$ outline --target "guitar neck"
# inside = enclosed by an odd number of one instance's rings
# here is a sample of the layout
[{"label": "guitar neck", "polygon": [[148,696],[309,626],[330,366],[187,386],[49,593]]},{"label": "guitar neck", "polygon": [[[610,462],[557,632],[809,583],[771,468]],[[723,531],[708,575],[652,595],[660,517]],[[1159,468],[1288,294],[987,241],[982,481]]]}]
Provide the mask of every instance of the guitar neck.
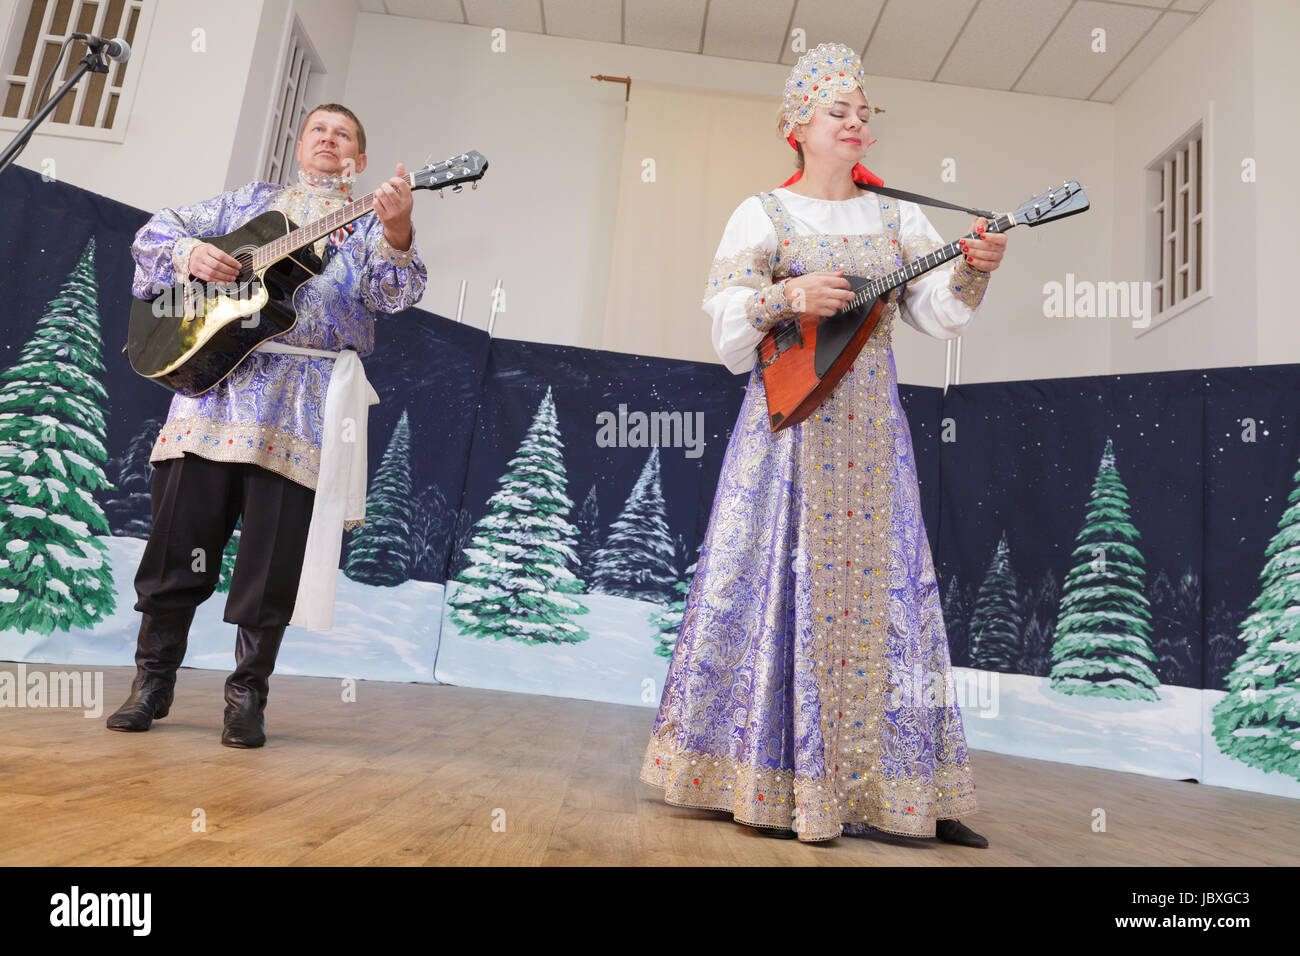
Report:
[{"label": "guitar neck", "polygon": [[[909,280],[934,269],[955,258],[964,255],[959,244],[964,240],[979,237],[978,232],[972,232],[961,238],[933,250],[894,272],[870,281],[840,313],[846,313],[885,295]],[[1012,215],[1003,215],[990,222],[985,230],[990,233],[1005,232],[1017,224]]]},{"label": "guitar neck", "polygon": [[[360,198],[346,204],[329,214],[298,227],[281,237],[257,249],[254,254],[253,269],[260,270],[294,252],[311,244],[350,222],[372,211],[375,193],[371,192]],[[413,172],[405,178],[414,186],[415,181]]]}]

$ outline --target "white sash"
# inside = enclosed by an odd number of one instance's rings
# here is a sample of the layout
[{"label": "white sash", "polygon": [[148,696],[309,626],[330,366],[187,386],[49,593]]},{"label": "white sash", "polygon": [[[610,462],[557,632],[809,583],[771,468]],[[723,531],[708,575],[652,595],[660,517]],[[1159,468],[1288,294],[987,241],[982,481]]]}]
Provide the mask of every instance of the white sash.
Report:
[{"label": "white sash", "polygon": [[292,346],[269,340],[258,346],[257,351],[334,359],[327,390],[323,418],[319,474],[300,581],[291,624],[316,631],[332,630],[336,588],[345,523],[365,519],[368,407],[379,403],[378,395],[368,381],[357,352],[351,349],[335,352]]}]

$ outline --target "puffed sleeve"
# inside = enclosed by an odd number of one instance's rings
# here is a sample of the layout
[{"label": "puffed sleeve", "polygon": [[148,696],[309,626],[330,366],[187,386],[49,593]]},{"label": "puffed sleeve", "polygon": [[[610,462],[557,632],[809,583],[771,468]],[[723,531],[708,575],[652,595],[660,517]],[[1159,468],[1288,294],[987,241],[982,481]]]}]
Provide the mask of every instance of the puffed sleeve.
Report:
[{"label": "puffed sleeve", "polygon": [[382,223],[377,216],[370,213],[366,227],[366,261],[360,277],[360,295],[366,306],[373,311],[393,314],[415,305],[423,295],[427,282],[427,270],[416,249],[414,225],[412,229],[410,247],[406,250],[397,250],[386,240]]},{"label": "puffed sleeve", "polygon": [[134,262],[133,294],[136,298],[148,299],[188,278],[190,254],[202,239],[227,234],[252,217],[273,194],[284,187],[278,184],[255,182],[194,205],[159,210],[136,234],[132,247]]},{"label": "puffed sleeve", "polygon": [[[938,339],[951,339],[961,335],[978,310],[986,290],[990,274],[971,267],[963,258],[954,261],[909,280],[900,304],[900,314],[904,321],[919,331]],[[901,201],[900,206],[903,255],[907,264],[946,243],[915,202]]]},{"label": "puffed sleeve", "polygon": [[768,330],[796,313],[786,302],[783,283],[772,283],[770,261],[777,248],[775,230],[758,197],[749,197],[732,213],[718,247],[706,285],[703,308],[712,320],[712,340],[719,359],[733,374],[751,371],[756,359],[755,350]]}]

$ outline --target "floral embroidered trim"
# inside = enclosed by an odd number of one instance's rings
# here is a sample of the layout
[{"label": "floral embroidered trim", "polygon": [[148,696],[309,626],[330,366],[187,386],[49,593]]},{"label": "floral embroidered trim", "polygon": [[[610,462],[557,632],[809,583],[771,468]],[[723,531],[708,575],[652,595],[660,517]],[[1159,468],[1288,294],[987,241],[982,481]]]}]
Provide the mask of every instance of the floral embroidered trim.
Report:
[{"label": "floral embroidered trim", "polygon": [[319,473],[319,447],[278,429],[252,423],[223,423],[197,416],[169,420],[161,429],[150,455],[150,462],[182,457],[186,451],[211,460],[255,464],[315,491]]},{"label": "floral embroidered trim", "polygon": [[196,247],[202,243],[201,239],[188,237],[179,239],[173,248],[172,257],[177,285],[188,281],[191,275],[189,267],[191,254]]},{"label": "floral embroidered trim", "polygon": [[740,285],[759,290],[770,284],[768,254],[759,244],[745,248],[734,255],[715,260],[706,283],[704,302],[724,288]]},{"label": "floral embroidered trim", "polygon": [[379,244],[380,254],[386,258],[388,262],[398,267],[405,267],[410,265],[416,255],[415,242],[415,228],[412,224],[411,231],[411,240],[407,250],[396,250],[381,232]]},{"label": "floral embroidered trim", "polygon": [[755,291],[745,304],[746,316],[753,327],[759,331],[766,332],[781,322],[798,314],[787,302],[785,294],[785,285],[783,281],[776,284],[766,286]]},{"label": "floral embroidered trim", "polygon": [[978,307],[986,291],[990,273],[976,269],[964,260],[960,260],[956,265],[949,283],[949,288],[954,297],[972,310]]}]

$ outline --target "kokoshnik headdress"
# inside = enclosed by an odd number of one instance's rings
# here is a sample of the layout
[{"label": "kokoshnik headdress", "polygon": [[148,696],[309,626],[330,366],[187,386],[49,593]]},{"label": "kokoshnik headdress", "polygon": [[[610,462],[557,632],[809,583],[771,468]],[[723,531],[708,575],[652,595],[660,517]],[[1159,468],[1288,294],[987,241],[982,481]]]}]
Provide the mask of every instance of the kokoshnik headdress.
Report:
[{"label": "kokoshnik headdress", "polygon": [[[816,108],[830,108],[838,96],[860,88],[866,97],[861,61],[854,50],[842,44],[822,43],[798,59],[786,82],[783,113],[785,118],[782,130],[792,148],[799,149],[793,134],[794,125],[809,123]],[[854,182],[872,185],[882,185],[884,181],[858,163],[853,169]],[[803,177],[801,169],[782,185],[787,186]],[[875,114],[884,111],[867,103]]]}]

